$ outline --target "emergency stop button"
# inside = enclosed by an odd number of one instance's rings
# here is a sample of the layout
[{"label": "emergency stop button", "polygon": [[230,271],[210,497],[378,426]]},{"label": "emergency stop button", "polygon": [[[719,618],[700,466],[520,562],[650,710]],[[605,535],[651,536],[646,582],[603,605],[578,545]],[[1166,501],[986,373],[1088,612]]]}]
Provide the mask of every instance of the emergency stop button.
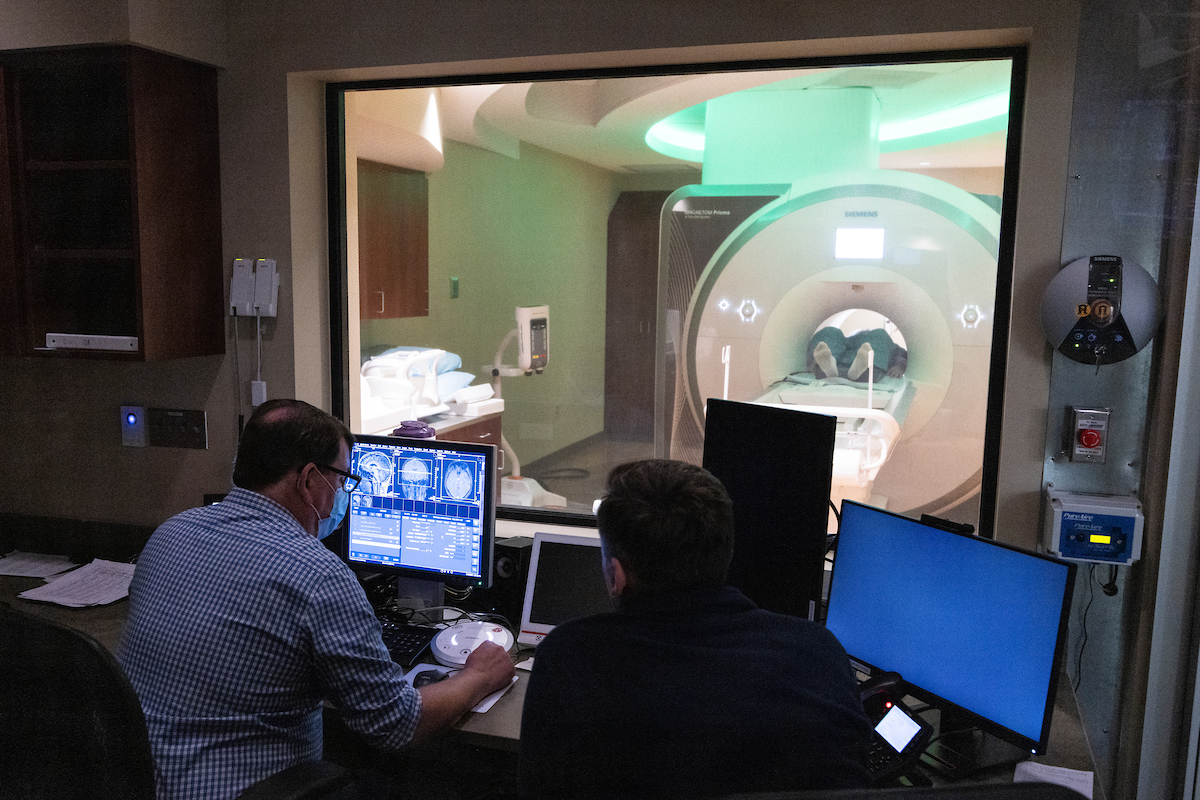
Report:
[{"label": "emergency stop button", "polygon": [[1101,433],[1097,430],[1090,428],[1086,428],[1079,431],[1078,438],[1079,443],[1084,447],[1091,449],[1098,447],[1102,441]]}]

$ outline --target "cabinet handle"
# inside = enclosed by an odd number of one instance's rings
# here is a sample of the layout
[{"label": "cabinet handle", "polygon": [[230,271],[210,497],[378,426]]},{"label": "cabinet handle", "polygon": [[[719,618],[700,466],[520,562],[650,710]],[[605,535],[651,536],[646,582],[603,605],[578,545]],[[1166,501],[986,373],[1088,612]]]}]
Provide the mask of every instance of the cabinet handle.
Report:
[{"label": "cabinet handle", "polygon": [[384,313],[385,303],[385,291],[379,291],[377,292],[380,296],[380,308],[378,313]]}]

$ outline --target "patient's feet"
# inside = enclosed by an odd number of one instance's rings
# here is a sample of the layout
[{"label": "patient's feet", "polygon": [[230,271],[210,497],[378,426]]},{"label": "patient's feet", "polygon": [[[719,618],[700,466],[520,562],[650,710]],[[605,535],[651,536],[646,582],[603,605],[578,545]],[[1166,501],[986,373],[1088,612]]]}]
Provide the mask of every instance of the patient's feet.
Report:
[{"label": "patient's feet", "polygon": [[857,381],[862,379],[868,368],[868,361],[869,355],[872,351],[870,344],[864,343],[858,350],[854,360],[848,369],[847,376],[850,380]]},{"label": "patient's feet", "polygon": [[817,346],[814,348],[813,355],[817,365],[823,374],[818,374],[817,377],[836,377],[838,373],[837,363],[832,354],[831,350],[826,342],[819,342]]}]

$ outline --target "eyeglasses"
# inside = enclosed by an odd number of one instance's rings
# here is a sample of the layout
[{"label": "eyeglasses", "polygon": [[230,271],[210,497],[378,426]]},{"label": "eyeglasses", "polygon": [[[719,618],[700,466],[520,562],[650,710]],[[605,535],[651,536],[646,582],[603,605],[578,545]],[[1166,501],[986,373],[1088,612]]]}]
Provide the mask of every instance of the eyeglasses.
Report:
[{"label": "eyeglasses", "polygon": [[341,489],[347,493],[352,493],[362,480],[361,476],[350,473],[329,465],[325,465],[318,468],[327,470],[337,474],[343,477]]}]

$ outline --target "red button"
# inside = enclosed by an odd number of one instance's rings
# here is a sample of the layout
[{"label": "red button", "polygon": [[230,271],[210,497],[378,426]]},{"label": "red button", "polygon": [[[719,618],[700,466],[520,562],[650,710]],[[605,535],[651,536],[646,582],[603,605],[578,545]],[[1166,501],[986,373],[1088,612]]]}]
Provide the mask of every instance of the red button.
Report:
[{"label": "red button", "polygon": [[1094,429],[1084,429],[1079,432],[1078,439],[1081,445],[1087,448],[1096,448],[1101,444],[1102,438],[1100,432]]}]

